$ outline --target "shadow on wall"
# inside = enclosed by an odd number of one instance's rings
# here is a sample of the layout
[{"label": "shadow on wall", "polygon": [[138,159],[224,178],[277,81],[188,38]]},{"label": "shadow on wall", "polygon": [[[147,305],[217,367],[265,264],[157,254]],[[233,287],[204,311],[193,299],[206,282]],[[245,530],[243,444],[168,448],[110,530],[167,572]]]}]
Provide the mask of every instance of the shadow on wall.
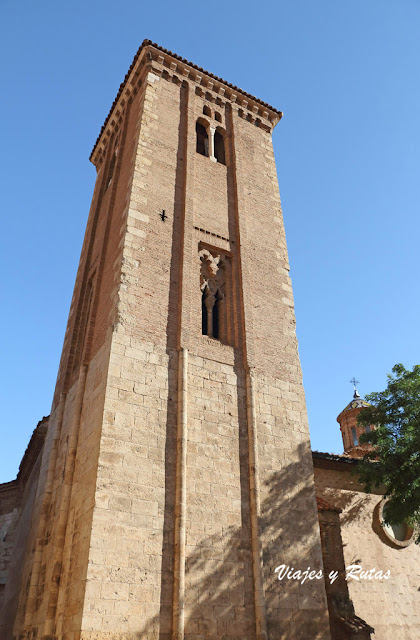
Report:
[{"label": "shadow on wall", "polygon": [[342,527],[353,522],[360,522],[366,517],[366,508],[369,504],[371,500],[370,494],[360,493],[356,502],[354,502],[354,492],[344,492],[340,490],[329,490],[327,499],[335,506],[343,510],[340,519],[341,527]]},{"label": "shadow on wall", "polygon": [[[278,471],[272,473],[262,490],[264,497],[261,504],[260,526],[264,560],[265,596],[269,640],[302,640],[327,638],[329,631],[323,580],[306,581],[302,586],[297,580],[279,580],[274,570],[282,563],[303,571],[309,567],[318,571],[322,566],[319,542],[319,530],[313,489],[309,483],[312,471],[309,445],[300,444],[294,455],[296,462],[287,463]],[[190,591],[186,591],[185,639],[202,638],[208,640],[237,637],[244,639],[255,640],[255,625],[252,583],[252,565],[249,522],[244,522],[242,527],[231,526],[205,538],[190,552],[186,566],[186,583],[195,585]],[[171,639],[171,623],[172,607],[168,597],[172,587],[167,585],[162,590],[166,596],[159,616],[149,619],[137,636],[139,638],[156,638],[167,640]],[[245,512],[250,513],[246,505]]]}]

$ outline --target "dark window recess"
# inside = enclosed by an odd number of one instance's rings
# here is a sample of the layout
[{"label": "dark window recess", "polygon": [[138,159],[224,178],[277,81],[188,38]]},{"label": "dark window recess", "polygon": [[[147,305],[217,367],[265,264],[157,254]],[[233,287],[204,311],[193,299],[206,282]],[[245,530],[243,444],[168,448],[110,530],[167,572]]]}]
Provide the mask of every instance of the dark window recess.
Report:
[{"label": "dark window recess", "polygon": [[215,114],[215,120],[221,123],[222,121],[222,117],[220,113],[216,111]]},{"label": "dark window recess", "polygon": [[208,315],[206,302],[207,294],[207,288],[204,288],[203,292],[202,293],[202,335],[208,335]]},{"label": "dark window recess", "polygon": [[205,126],[198,122],[196,124],[196,149],[197,153],[202,154],[200,155],[208,156],[208,135]]},{"label": "dark window recess", "polygon": [[215,301],[212,312],[212,322],[213,338],[218,339],[219,337],[219,319],[220,303],[221,297],[218,290],[215,296]]},{"label": "dark window recess", "polygon": [[225,165],[226,164],[225,159],[225,154],[224,139],[221,133],[216,130],[214,137],[214,154],[217,161],[218,162]]},{"label": "dark window recess", "polygon": [[207,116],[211,117],[211,110],[206,104],[203,108],[203,114]]}]

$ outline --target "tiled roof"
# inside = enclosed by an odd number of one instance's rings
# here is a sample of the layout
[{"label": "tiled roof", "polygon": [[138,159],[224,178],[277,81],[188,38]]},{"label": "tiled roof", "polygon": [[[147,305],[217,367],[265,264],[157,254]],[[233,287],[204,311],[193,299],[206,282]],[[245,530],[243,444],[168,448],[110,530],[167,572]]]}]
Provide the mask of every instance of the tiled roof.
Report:
[{"label": "tiled roof", "polygon": [[193,63],[147,39],[145,39],[142,43],[134,57],[129,69],[125,76],[123,83],[120,84],[119,90],[115,99],[102,127],[98,137],[93,148],[90,158],[91,159],[98,143],[107,125],[113,111],[121,95],[131,73],[144,47],[151,46],[201,72],[221,83],[235,90],[257,102],[281,116],[283,115],[281,111],[273,107],[267,103],[246,92],[234,85],[211,73],[198,66]]},{"label": "tiled roof", "polygon": [[361,398],[356,398],[358,399],[353,399],[343,410],[343,411],[347,411],[356,408],[370,407],[371,406],[368,402]]},{"label": "tiled roof", "polygon": [[347,464],[353,465],[359,463],[359,459],[346,456],[347,455],[341,455],[316,451],[312,451],[312,455],[313,459],[325,460]]}]

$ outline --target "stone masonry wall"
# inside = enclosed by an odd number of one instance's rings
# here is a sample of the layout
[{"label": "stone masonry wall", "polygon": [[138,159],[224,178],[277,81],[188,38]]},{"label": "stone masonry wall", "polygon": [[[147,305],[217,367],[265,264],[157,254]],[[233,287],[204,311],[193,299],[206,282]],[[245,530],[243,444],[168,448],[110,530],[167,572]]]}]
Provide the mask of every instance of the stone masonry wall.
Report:
[{"label": "stone masonry wall", "polygon": [[[118,299],[118,318],[112,341],[91,539],[91,547],[82,625],[84,638],[111,637],[130,637],[142,630],[145,638],[158,637],[158,632],[170,634],[173,566],[173,514],[175,458],[177,355],[175,350],[176,320],[168,326],[168,309],[174,272],[172,252],[178,133],[175,117],[180,118],[180,88],[149,75],[144,94],[143,112],[138,121],[138,148],[132,159],[133,181],[121,227],[123,246],[121,258],[121,277],[114,294]],[[158,215],[164,208],[170,221],[163,222]],[[157,101],[157,83],[164,95]]]},{"label": "stone masonry wall", "polygon": [[20,508],[15,508],[7,512],[0,515],[0,540],[1,544],[0,555],[0,611],[2,607],[5,587],[7,580],[11,558],[15,545],[16,531],[20,516]]},{"label": "stone masonry wall", "polygon": [[9,530],[7,536],[10,542],[9,546],[10,555],[7,559],[7,579],[3,597],[3,607],[0,611],[0,636],[6,640],[10,639],[14,619],[17,609],[19,593],[28,589],[28,585],[23,570],[25,559],[30,549],[28,542],[29,538],[28,533],[31,529],[33,517],[33,512],[36,490],[40,469],[40,460],[39,457],[32,469],[25,486],[21,488],[21,505],[18,512],[13,512]]}]

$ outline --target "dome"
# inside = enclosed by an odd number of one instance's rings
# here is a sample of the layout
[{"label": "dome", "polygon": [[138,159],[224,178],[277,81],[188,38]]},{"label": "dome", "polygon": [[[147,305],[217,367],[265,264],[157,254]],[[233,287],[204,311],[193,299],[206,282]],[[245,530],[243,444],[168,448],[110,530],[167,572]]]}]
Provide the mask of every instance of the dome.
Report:
[{"label": "dome", "polygon": [[343,410],[343,411],[347,411],[353,409],[367,407],[372,406],[366,400],[362,399],[356,391],[354,395],[353,399]]}]

